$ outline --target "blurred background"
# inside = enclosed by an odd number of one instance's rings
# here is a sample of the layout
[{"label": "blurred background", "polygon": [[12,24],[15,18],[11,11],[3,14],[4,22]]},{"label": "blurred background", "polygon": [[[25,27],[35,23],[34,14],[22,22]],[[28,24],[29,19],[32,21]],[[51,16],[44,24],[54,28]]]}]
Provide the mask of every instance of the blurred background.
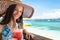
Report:
[{"label": "blurred background", "polygon": [[[51,38],[55,40],[58,40],[59,39],[60,40],[59,36],[60,37],[60,0],[22,0],[23,3],[32,6],[34,8],[34,13],[33,16],[31,18],[24,18],[24,21],[23,22],[24,22],[24,25],[28,31],[29,30],[29,31],[37,34],[42,36],[45,36],[45,37]],[[37,31],[32,31],[33,29]],[[38,32],[37,32],[38,31]]]}]

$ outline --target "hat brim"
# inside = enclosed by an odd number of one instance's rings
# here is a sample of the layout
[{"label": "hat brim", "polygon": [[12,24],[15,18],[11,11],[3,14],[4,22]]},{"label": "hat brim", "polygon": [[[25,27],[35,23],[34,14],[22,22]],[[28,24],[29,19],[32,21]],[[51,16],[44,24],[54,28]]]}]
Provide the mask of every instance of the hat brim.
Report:
[{"label": "hat brim", "polygon": [[32,7],[25,4],[23,4],[24,8],[23,17],[26,18],[27,17],[28,18],[32,17],[33,13],[34,13],[34,9]]},{"label": "hat brim", "polygon": [[[24,18],[28,18],[32,17],[34,10],[34,8],[25,4],[22,4],[24,8],[23,17]],[[1,4],[6,6],[4,9],[4,10],[2,10],[1,12],[1,7],[3,9],[3,5],[2,7],[0,4],[0,14],[4,12],[4,11],[5,9],[6,10],[9,5],[14,4],[18,4],[18,2],[10,1],[5,1],[4,0],[5,4],[1,2],[4,2],[2,1],[0,1]],[[20,3],[19,2],[19,4],[20,4]]]}]

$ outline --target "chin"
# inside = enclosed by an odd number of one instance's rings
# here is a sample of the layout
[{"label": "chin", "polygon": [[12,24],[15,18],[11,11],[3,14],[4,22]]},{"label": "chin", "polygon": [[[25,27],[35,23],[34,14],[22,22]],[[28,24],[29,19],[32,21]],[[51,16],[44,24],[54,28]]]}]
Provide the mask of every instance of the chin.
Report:
[{"label": "chin", "polygon": [[14,16],[15,20],[16,19],[20,18],[18,16]]},{"label": "chin", "polygon": [[14,18],[17,20],[19,17]]}]

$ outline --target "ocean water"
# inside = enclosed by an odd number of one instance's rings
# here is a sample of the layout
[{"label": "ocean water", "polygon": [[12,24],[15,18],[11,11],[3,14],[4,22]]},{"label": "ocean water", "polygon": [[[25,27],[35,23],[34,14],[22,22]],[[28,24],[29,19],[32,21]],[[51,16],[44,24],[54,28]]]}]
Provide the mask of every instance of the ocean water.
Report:
[{"label": "ocean water", "polygon": [[53,40],[60,40],[60,21],[50,21],[42,20],[44,21],[40,20],[25,20],[22,22],[32,25],[30,26],[26,26],[25,28],[30,32],[41,36],[49,38]]},{"label": "ocean water", "polygon": [[[25,23],[31,24],[31,27],[34,28],[41,30],[49,30],[60,31],[60,22],[55,22],[53,21],[49,22],[51,21],[47,21],[35,20],[24,20],[24,24]],[[30,27],[30,26],[29,25],[29,27]]]}]

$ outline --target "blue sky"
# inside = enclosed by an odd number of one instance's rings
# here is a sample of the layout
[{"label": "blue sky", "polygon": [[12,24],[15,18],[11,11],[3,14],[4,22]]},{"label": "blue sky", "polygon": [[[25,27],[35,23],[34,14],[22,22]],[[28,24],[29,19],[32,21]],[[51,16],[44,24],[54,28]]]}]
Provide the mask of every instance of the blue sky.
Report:
[{"label": "blue sky", "polygon": [[56,18],[60,18],[60,0],[22,0],[23,3],[29,5],[33,7],[34,9],[35,10],[33,15],[32,18],[37,19],[45,19]]}]

